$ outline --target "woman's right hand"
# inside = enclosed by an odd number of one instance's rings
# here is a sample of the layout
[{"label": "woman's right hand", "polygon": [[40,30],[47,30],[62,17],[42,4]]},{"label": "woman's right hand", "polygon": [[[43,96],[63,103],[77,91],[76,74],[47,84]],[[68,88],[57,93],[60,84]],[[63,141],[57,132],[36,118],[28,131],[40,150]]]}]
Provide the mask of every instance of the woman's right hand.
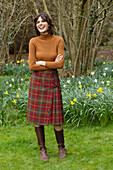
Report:
[{"label": "woman's right hand", "polygon": [[63,55],[59,54],[58,54],[55,60],[55,63],[57,61],[61,61],[63,59]]}]

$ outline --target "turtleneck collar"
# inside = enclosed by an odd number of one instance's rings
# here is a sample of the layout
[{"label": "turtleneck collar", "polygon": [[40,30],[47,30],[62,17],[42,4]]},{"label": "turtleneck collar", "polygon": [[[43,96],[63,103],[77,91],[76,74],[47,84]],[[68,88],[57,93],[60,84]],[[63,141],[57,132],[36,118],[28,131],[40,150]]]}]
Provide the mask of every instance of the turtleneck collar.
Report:
[{"label": "turtleneck collar", "polygon": [[40,34],[39,38],[42,39],[47,39],[53,37],[51,36],[54,36],[49,33],[45,35],[44,34]]}]

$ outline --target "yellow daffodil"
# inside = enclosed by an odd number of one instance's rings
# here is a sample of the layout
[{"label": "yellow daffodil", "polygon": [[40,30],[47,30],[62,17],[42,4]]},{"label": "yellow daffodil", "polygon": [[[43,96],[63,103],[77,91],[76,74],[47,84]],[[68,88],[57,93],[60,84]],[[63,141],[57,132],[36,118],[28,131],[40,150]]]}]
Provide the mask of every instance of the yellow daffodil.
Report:
[{"label": "yellow daffodil", "polygon": [[105,62],[102,63],[105,64]]},{"label": "yellow daffodil", "polygon": [[20,98],[19,94],[18,93],[16,97],[19,98]]},{"label": "yellow daffodil", "polygon": [[12,87],[12,84],[9,84],[9,87]]},{"label": "yellow daffodil", "polygon": [[73,105],[76,104],[72,101],[70,101],[72,106]]},{"label": "yellow daffodil", "polygon": [[12,62],[9,63],[12,64]]},{"label": "yellow daffodil", "polygon": [[100,56],[103,58],[103,55]]},{"label": "yellow daffodil", "polygon": [[17,62],[18,63],[20,63],[19,59]]},{"label": "yellow daffodil", "polygon": [[86,93],[86,97],[92,98],[91,97],[91,93],[87,94]]},{"label": "yellow daffodil", "polygon": [[12,102],[16,104],[17,103],[16,100],[12,100],[14,101]]},{"label": "yellow daffodil", "polygon": [[75,102],[77,102],[77,99],[75,98],[72,100]]},{"label": "yellow daffodil", "polygon": [[87,101],[84,102],[87,103]]},{"label": "yellow daffodil", "polygon": [[71,63],[71,60],[68,62]]},{"label": "yellow daffodil", "polygon": [[5,65],[8,66],[8,64]]},{"label": "yellow daffodil", "polygon": [[26,64],[23,64],[23,68],[25,65]]},{"label": "yellow daffodil", "polygon": [[25,59],[21,59],[21,62],[25,61],[23,60]]},{"label": "yellow daffodil", "polygon": [[103,93],[103,89],[101,87],[96,91],[99,93]]},{"label": "yellow daffodil", "polygon": [[80,88],[83,86],[80,84],[79,87]]},{"label": "yellow daffodil", "polygon": [[96,98],[97,96],[96,92],[93,96]]},{"label": "yellow daffodil", "polygon": [[8,91],[4,91],[6,92],[4,93],[8,95]]},{"label": "yellow daffodil", "polygon": [[29,63],[29,60],[26,61]]}]

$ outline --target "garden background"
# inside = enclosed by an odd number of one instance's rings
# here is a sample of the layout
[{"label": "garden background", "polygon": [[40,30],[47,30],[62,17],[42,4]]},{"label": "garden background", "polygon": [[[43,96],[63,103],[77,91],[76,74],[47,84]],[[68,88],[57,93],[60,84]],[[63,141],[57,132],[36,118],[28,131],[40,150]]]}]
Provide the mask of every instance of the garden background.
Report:
[{"label": "garden background", "polygon": [[[3,169],[81,169],[112,169],[113,159],[113,86],[113,7],[113,0],[57,0],[59,1],[41,0],[38,1],[34,0],[13,0],[11,1],[5,0],[0,3],[1,10],[0,41],[0,168]],[[42,162],[39,158],[39,151],[34,130],[34,126],[26,122],[26,113],[30,78],[32,73],[29,69],[28,52],[29,52],[28,48],[29,40],[36,35],[34,29],[33,20],[37,13],[47,12],[53,20],[55,27],[55,35],[63,36],[65,43],[65,63],[63,69],[58,70],[61,83],[65,121],[64,125],[65,141],[67,152],[67,157],[62,160],[58,160],[58,153],[52,125],[45,128],[46,132],[46,137],[49,159],[49,163]]]}]

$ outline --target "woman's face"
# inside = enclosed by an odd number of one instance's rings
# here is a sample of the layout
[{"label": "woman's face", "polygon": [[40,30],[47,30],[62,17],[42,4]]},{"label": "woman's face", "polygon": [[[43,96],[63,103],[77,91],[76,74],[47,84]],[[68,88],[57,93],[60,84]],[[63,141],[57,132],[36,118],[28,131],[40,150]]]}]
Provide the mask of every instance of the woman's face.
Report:
[{"label": "woman's face", "polygon": [[39,17],[36,23],[36,26],[38,30],[40,33],[44,33],[48,32],[48,26],[49,26],[47,22],[45,21],[40,17]]}]

